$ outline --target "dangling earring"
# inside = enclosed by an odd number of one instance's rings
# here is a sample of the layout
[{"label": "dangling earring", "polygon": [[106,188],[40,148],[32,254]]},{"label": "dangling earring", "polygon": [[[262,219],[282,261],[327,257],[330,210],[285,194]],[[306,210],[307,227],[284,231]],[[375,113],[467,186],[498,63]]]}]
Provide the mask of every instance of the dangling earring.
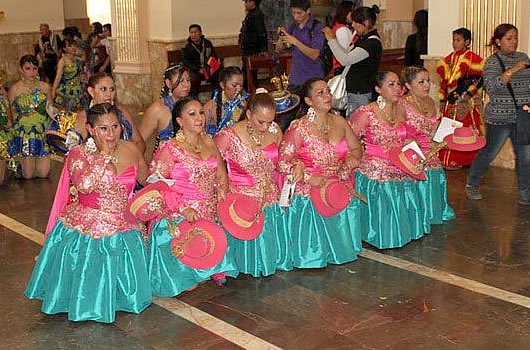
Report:
[{"label": "dangling earring", "polygon": [[182,129],[179,129],[177,133],[175,134],[174,138],[177,142],[181,143],[185,141],[185,136]]},{"label": "dangling earring", "polygon": [[310,122],[313,122],[316,118],[317,116],[315,111],[313,107],[309,107],[307,111],[307,117]]},{"label": "dangling earring", "polygon": [[89,137],[86,141],[85,147],[87,151],[94,152],[96,152],[97,151],[97,147],[93,138],[91,137]]},{"label": "dangling earring", "polygon": [[90,103],[89,104],[89,108],[92,108],[95,104],[94,99],[91,99]]},{"label": "dangling earring", "polygon": [[386,106],[386,102],[383,96],[379,95],[376,101],[378,105],[379,109],[383,110]]},{"label": "dangling earring", "polygon": [[278,124],[273,121],[270,125],[268,129],[268,132],[272,134],[277,134],[278,132]]}]

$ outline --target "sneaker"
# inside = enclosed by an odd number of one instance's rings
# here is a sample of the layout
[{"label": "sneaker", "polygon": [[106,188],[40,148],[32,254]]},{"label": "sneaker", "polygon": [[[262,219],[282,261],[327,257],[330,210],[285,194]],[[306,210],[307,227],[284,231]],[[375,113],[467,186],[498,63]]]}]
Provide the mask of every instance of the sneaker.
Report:
[{"label": "sneaker", "polygon": [[482,197],[479,191],[478,187],[474,187],[469,185],[466,185],[465,188],[465,192],[468,199],[473,200],[481,200],[482,198]]}]

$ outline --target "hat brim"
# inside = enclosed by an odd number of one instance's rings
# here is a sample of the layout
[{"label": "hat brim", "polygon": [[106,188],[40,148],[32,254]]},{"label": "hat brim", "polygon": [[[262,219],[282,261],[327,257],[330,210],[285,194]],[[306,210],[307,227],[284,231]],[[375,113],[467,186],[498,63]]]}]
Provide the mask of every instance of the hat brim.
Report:
[{"label": "hat brim", "polygon": [[289,105],[287,105],[287,107],[280,109],[279,110],[277,105],[276,107],[276,114],[283,114],[289,112],[295,108],[300,104],[300,98],[299,96],[295,94],[291,94],[289,97]]},{"label": "hat brim", "polygon": [[58,151],[64,154],[68,153],[68,148],[66,145],[66,135],[58,131],[52,130],[46,130],[45,133],[46,141],[50,147],[51,147],[56,151]]},{"label": "hat brim", "polygon": [[396,166],[398,167],[403,171],[415,179],[424,181],[427,180],[425,173],[423,170],[417,174],[414,173],[409,169],[403,163],[399,157],[400,152],[401,154],[401,149],[397,150],[397,149],[390,152],[389,157],[390,161]]},{"label": "hat brim", "polygon": [[131,207],[134,206],[139,205],[138,202],[142,200],[142,197],[152,191],[158,191],[161,195],[165,191],[169,191],[169,186],[163,181],[158,181],[154,183],[149,184],[136,193],[132,199],[128,203],[125,210],[125,217],[128,222],[132,223],[136,223],[139,221],[148,221],[156,217],[157,213],[152,212],[152,217],[146,220],[142,220],[134,215],[131,211]]},{"label": "hat brim", "polygon": [[228,244],[226,235],[222,227],[210,221],[204,219],[200,219],[191,224],[186,220],[182,220],[177,226],[181,232],[186,232],[194,228],[198,228],[208,232],[212,237],[215,243],[212,253],[206,257],[202,258],[196,258],[185,255],[179,259],[184,264],[189,267],[197,269],[208,269],[217,266],[223,259],[226,253]]},{"label": "hat brim", "polygon": [[315,208],[319,213],[322,217],[329,217],[337,215],[341,212],[348,206],[350,201],[348,201],[348,204],[342,208],[336,208],[328,205],[322,200],[321,193],[322,188],[316,187],[312,187],[310,191],[310,198]]},{"label": "hat brim", "polygon": [[447,135],[444,139],[445,142],[447,146],[450,150],[462,151],[466,152],[467,150],[468,152],[475,151],[481,149],[485,146],[486,142],[486,140],[484,136],[476,136],[477,139],[475,143],[469,144],[463,144],[455,143],[453,140],[453,135]]},{"label": "hat brim", "polygon": [[220,200],[218,203],[218,212],[219,218],[223,226],[230,235],[238,239],[247,241],[256,239],[260,235],[263,230],[264,222],[264,216],[262,212],[259,217],[250,227],[246,228],[239,225],[230,217],[229,212],[229,208],[234,201],[243,196],[240,194],[230,193],[225,200]]}]

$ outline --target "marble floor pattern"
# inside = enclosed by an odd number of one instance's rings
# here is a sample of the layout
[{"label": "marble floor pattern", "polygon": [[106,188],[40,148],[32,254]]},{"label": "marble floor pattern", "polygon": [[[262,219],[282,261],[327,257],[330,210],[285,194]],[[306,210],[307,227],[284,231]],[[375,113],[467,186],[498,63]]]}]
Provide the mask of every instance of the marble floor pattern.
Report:
[{"label": "marble floor pattern", "polygon": [[[228,280],[226,287],[218,287],[213,283],[206,283],[176,298],[154,299],[155,303],[140,315],[118,313],[114,324],[107,325],[90,322],[70,323],[63,314],[51,316],[40,313],[41,302],[27,299],[22,295],[40,249],[40,235],[44,230],[62,163],[54,162],[52,178],[28,182],[10,178],[0,188],[0,313],[0,349],[62,349],[66,348],[127,349],[364,349],[530,349],[530,228],[530,208],[517,205],[515,175],[513,171],[492,168],[484,178],[483,201],[469,202],[462,192],[467,169],[447,173],[449,184],[449,198],[458,218],[447,224],[434,226],[431,234],[400,249],[381,251],[366,245],[364,255],[353,263],[312,270],[297,270],[259,279],[246,276]],[[487,287],[485,291],[474,287]]]}]

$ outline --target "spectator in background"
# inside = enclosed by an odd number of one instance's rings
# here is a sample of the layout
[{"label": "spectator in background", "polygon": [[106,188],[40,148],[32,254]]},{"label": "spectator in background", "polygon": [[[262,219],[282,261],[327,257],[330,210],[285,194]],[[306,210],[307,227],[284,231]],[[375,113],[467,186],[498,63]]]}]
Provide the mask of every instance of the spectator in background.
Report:
[{"label": "spectator in background", "polygon": [[40,35],[38,43],[35,48],[35,53],[39,61],[39,65],[45,75],[42,78],[46,81],[51,83],[55,80],[56,72],[60,51],[60,45],[61,45],[59,37],[51,32],[48,24],[45,23],[40,25]]},{"label": "spectator in background", "polygon": [[108,38],[112,36],[111,28],[111,24],[105,24],[102,29],[102,33],[99,35],[100,39],[98,44],[96,46],[96,62],[94,68],[94,72],[104,72],[111,73],[112,71],[110,61],[110,43]]},{"label": "spectator in background", "polygon": [[214,82],[217,82],[217,69],[212,76],[212,70],[208,64],[210,57],[217,59],[217,56],[213,44],[203,36],[201,26],[198,24],[191,24],[189,27],[189,35],[186,46],[181,50],[183,63],[189,68],[191,80],[191,89],[190,94],[193,96],[197,96],[202,79],[203,80]]},{"label": "spectator in background", "polygon": [[280,34],[282,39],[292,46],[292,59],[291,70],[289,80],[289,86],[291,90],[296,91],[310,78],[323,78],[325,74],[320,57],[320,55],[324,47],[324,36],[322,32],[323,24],[314,18],[311,12],[311,5],[310,0],[291,0],[290,4],[291,12],[294,22],[288,29],[280,27]]},{"label": "spectator in background", "polygon": [[408,36],[406,43],[405,50],[405,66],[423,66],[423,60],[421,59],[421,55],[427,54],[428,21],[428,14],[427,10],[420,10],[415,13],[414,20],[414,24],[417,29],[417,32]]},{"label": "spectator in background", "polygon": [[[239,37],[239,41],[243,58],[243,71],[246,75],[246,61],[245,57],[255,55],[266,53],[268,48],[267,34],[264,15],[260,10],[259,7],[261,0],[244,0],[246,15],[241,28]],[[253,71],[253,79],[257,84],[257,71]],[[245,86],[248,76],[245,80]]]},{"label": "spectator in background", "polygon": [[87,64],[89,68],[89,72],[92,73],[94,72],[94,64],[96,57],[96,47],[100,40],[100,35],[103,31],[103,27],[100,22],[93,22],[91,26],[91,31],[87,38],[87,42],[85,46],[87,51],[86,54],[87,60]]},{"label": "spectator in background", "polygon": [[[354,3],[351,1],[344,1],[337,6],[335,15],[331,24],[332,30],[335,34],[338,44],[345,50],[350,50],[354,43],[354,32],[351,27],[352,19],[352,12],[354,8]],[[333,61],[332,70],[335,75],[341,74],[344,68],[337,60],[334,56]]]}]

